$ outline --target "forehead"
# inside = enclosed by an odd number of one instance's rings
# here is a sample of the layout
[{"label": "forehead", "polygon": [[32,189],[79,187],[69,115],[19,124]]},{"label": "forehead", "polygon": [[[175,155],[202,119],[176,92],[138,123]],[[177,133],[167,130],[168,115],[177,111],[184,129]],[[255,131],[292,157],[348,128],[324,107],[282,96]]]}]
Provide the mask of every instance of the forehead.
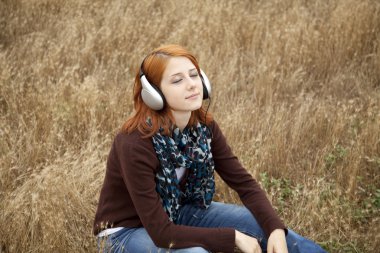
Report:
[{"label": "forehead", "polygon": [[190,69],[194,69],[196,67],[195,66],[187,57],[183,57],[182,56],[178,57],[171,57],[168,61],[166,68],[164,72],[164,76],[170,76],[174,74],[181,73],[187,73]]}]

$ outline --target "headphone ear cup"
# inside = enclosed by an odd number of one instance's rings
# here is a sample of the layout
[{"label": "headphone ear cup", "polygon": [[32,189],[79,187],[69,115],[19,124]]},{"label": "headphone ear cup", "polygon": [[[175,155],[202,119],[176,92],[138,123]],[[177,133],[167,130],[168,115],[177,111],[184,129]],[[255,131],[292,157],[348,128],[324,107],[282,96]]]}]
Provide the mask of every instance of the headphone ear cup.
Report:
[{"label": "headphone ear cup", "polygon": [[201,75],[201,77],[203,89],[203,98],[204,100],[210,98],[211,96],[211,85],[209,80],[206,74],[201,70],[200,69]]},{"label": "headphone ear cup", "polygon": [[161,91],[154,85],[150,84],[145,75],[143,73],[140,77],[140,80],[142,85],[141,96],[144,103],[150,108],[157,111],[163,109],[165,104],[165,99]]},{"label": "headphone ear cup", "polygon": [[209,98],[208,91],[204,83],[203,84],[203,100],[205,100]]}]

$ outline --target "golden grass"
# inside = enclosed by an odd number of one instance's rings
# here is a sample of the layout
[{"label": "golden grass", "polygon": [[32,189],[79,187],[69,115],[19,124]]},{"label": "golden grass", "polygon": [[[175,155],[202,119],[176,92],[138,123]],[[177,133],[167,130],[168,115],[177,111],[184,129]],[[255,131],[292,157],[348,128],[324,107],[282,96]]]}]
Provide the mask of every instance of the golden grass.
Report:
[{"label": "golden grass", "polygon": [[[135,71],[146,53],[160,45],[170,43],[182,44],[195,53],[213,85],[212,111],[227,136],[234,151],[246,167],[260,182],[285,221],[291,228],[320,243],[331,252],[376,252],[380,245],[380,91],[380,2],[375,0],[324,0],[316,1],[294,0],[244,1],[147,1],[1,0],[0,5],[0,216],[0,252],[96,252],[96,243],[91,233],[92,223],[105,168],[105,162],[113,136],[132,111],[131,93]],[[220,182],[216,199],[239,203],[235,194]]]}]

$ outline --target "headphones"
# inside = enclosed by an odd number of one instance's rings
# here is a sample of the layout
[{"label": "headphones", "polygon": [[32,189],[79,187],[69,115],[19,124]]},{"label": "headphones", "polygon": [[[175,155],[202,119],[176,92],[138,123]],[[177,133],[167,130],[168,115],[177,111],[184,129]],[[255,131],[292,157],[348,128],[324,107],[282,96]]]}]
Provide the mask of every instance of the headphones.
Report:
[{"label": "headphones", "polygon": [[[163,109],[166,103],[165,97],[164,96],[160,89],[155,85],[150,83],[143,72],[142,67],[143,63],[142,62],[140,69],[140,74],[139,72],[140,80],[142,85],[141,96],[144,103],[150,108],[158,111]],[[211,94],[211,87],[210,82],[208,78],[205,73],[201,70],[200,71],[200,77],[202,82],[203,90],[203,100],[210,98]]]}]

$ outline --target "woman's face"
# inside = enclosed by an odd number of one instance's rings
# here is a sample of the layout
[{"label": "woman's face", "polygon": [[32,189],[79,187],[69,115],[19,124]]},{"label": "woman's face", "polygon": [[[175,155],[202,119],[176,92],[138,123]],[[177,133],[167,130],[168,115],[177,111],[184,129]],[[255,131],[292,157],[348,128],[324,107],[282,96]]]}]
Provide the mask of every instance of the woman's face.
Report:
[{"label": "woman's face", "polygon": [[194,64],[186,57],[171,57],[168,62],[165,70],[163,74],[160,87],[162,92],[165,97],[167,103],[174,112],[190,112],[198,109],[201,107],[203,98],[203,88],[201,79]]}]

